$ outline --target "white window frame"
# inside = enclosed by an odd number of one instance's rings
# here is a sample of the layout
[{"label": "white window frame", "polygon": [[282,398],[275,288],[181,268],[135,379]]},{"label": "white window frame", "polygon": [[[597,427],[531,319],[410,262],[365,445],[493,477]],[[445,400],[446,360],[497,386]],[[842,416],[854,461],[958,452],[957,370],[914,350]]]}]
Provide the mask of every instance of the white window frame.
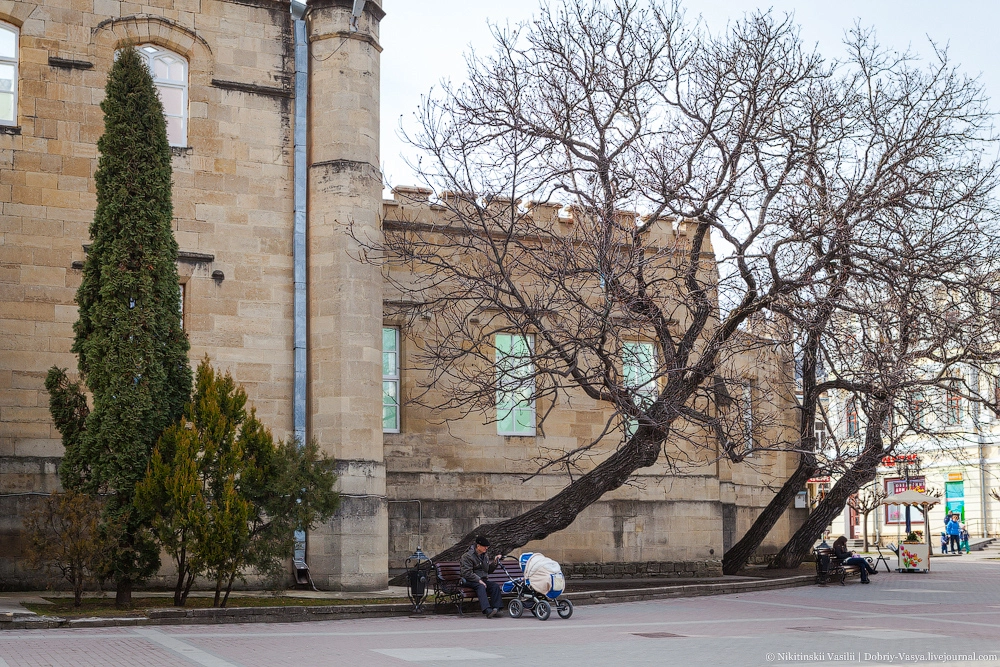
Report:
[{"label": "white window frame", "polygon": [[[530,335],[510,334],[495,334],[496,412],[497,435],[531,437],[536,435],[536,418],[534,365],[531,357],[534,347],[534,337]],[[528,356],[517,358],[503,350],[513,350],[514,339],[524,339]],[[503,423],[513,416],[513,429],[505,429]],[[508,359],[516,359],[512,364]]]},{"label": "white window frame", "polygon": [[[137,45],[136,50],[146,63],[158,93],[165,88],[180,90],[182,94],[182,116],[168,115],[164,108],[164,118],[180,118],[182,135],[180,143],[170,142],[171,147],[188,147],[189,92],[189,64],[186,58],[174,52],[154,44],[148,43]],[[168,79],[159,78],[156,74],[155,61],[167,55],[178,60],[183,64],[184,72],[183,83]]]},{"label": "white window frame", "polygon": [[12,93],[12,117],[10,120],[4,119],[0,119],[0,125],[7,126],[18,126],[18,120],[19,56],[19,29],[15,26],[9,23],[0,21],[0,28],[14,34],[14,54],[13,58],[0,56],[0,64],[13,66]]},{"label": "white window frame", "polygon": [[[625,388],[633,393],[633,401],[637,407],[645,408],[656,400],[659,392],[656,376],[658,368],[656,354],[656,346],[651,342],[637,341],[624,343],[622,353],[622,377]],[[627,419],[625,426],[625,438],[632,438],[638,426],[638,421],[634,419]]]},{"label": "white window frame", "polygon": [[[382,331],[382,366],[383,372],[382,385],[383,410],[382,417],[383,433],[400,433],[401,416],[400,403],[400,332],[399,327],[383,326]],[[390,407],[395,407],[395,414],[394,427],[386,428],[386,410]],[[388,352],[385,348],[386,334],[391,331],[394,339],[393,349]],[[388,355],[393,355],[387,373],[387,365]],[[393,387],[392,397],[386,391],[386,387]],[[395,401],[391,402],[394,395]]]}]

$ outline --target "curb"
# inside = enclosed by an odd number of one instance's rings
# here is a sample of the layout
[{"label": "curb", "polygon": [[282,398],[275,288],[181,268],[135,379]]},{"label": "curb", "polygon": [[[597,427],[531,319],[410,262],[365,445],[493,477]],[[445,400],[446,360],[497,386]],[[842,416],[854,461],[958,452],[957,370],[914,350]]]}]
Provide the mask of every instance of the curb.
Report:
[{"label": "curb", "polygon": [[[242,623],[284,623],[398,616],[412,615],[412,606],[408,603],[388,603],[390,604],[251,607],[147,610],[145,616],[112,618],[89,618],[73,619],[12,613],[0,614],[0,631],[12,630],[145,626],[154,625],[208,625]],[[737,593],[812,585],[815,579],[812,574],[792,577],[766,580],[667,586],[639,589],[603,590],[568,593],[564,596],[576,605],[604,604]]]},{"label": "curb", "polygon": [[775,579],[726,583],[700,584],[634,589],[591,591],[568,593],[564,596],[576,605],[615,603],[728,594],[795,587],[815,584],[815,575],[799,575],[799,576]]}]

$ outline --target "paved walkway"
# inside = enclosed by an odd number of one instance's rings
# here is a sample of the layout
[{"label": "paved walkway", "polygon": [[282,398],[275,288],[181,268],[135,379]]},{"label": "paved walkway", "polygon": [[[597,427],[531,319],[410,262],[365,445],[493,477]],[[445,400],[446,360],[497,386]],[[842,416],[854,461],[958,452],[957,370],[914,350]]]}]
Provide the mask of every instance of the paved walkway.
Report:
[{"label": "paved walkway", "polygon": [[977,555],[934,560],[931,574],[880,573],[868,587],[853,579],[846,586],[810,587],[720,596],[578,607],[572,619],[541,622],[529,617],[521,619],[441,616],[346,620],[314,623],[16,631],[0,634],[0,667],[30,665],[200,665],[208,667],[302,667],[306,665],[446,665],[504,660],[505,664],[638,665],[802,665],[824,663],[934,665],[1000,664],[1000,559],[1000,551],[995,548]]}]

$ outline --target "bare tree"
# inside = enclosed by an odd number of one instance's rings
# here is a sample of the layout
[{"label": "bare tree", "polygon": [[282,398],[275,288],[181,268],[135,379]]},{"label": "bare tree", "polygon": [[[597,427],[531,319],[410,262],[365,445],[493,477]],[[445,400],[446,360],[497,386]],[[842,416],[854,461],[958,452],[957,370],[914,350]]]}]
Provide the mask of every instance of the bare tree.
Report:
[{"label": "bare tree", "polygon": [[878,509],[882,502],[887,496],[886,491],[878,486],[870,486],[861,489],[848,500],[848,506],[860,515],[862,519],[862,529],[864,544],[864,551],[867,552],[869,548],[868,518],[870,514]]},{"label": "bare tree", "polygon": [[25,523],[28,539],[27,560],[31,565],[58,571],[60,575],[72,587],[75,607],[81,606],[83,593],[89,579],[99,590],[103,581],[101,574],[107,566],[109,540],[102,534],[100,524],[102,503],[100,499],[73,490],[49,495],[38,508],[29,514]]},{"label": "bare tree", "polygon": [[[725,422],[736,378],[729,372],[739,355],[774,353],[775,340],[753,335],[751,324],[769,310],[796,321],[792,306],[842,291],[855,238],[873,210],[902,218],[924,189],[948,201],[932,178],[909,184],[920,151],[954,148],[964,135],[928,124],[921,132],[901,117],[885,119],[879,83],[902,68],[862,49],[847,63],[829,63],[803,46],[792,19],[753,13],[717,34],[687,20],[678,5],[639,8],[634,0],[616,0],[613,5],[566,0],[547,6],[538,19],[515,30],[495,30],[496,50],[489,58],[470,56],[467,84],[443,89],[424,103],[411,141],[426,154],[416,170],[440,196],[447,225],[384,224],[384,240],[358,238],[365,260],[383,263],[399,314],[411,316],[415,364],[427,373],[426,392],[413,399],[436,409],[501,419],[497,398],[512,396],[550,406],[580,394],[611,411],[604,438],[547,457],[538,468],[566,468],[571,480],[560,493],[519,516],[482,528],[503,552],[567,527],[584,508],[659,460],[670,466],[708,461],[717,453],[678,445],[693,428],[716,433],[725,457],[739,463],[746,454]],[[860,151],[891,124],[897,150],[929,134],[932,138],[894,156],[888,147],[869,160]],[[635,340],[652,343],[651,370],[639,383],[626,370]],[[497,335],[526,341],[512,364],[494,366]],[[971,125],[975,116],[954,97],[944,100],[938,117],[963,114]],[[810,445],[770,443],[771,448],[803,451],[802,473],[808,479]],[[453,558],[472,541],[471,534],[436,558]],[[572,212],[572,225],[561,224],[554,212],[565,205]]]},{"label": "bare tree", "polygon": [[[833,437],[821,457],[819,469],[838,478],[837,483],[775,558],[775,566],[793,567],[799,563],[829,522],[843,510],[850,497],[874,478],[881,459],[910,444],[914,435],[941,440],[941,419],[928,420],[928,407],[916,398],[955,392],[971,400],[984,400],[977,390],[972,392],[967,369],[971,366],[995,367],[1000,355],[996,326],[986,322],[984,304],[990,303],[991,272],[998,258],[997,235],[978,219],[985,213],[976,202],[964,212],[961,202],[945,212],[911,210],[902,223],[895,221],[879,225],[866,247],[854,250],[851,261],[860,278],[843,294],[837,316],[832,318],[823,350],[830,378],[816,385],[825,392],[836,393],[853,403],[864,426],[844,439]],[[956,182],[950,192],[961,192]]]},{"label": "bare tree", "polygon": [[[959,73],[942,51],[930,65],[879,48],[871,31],[856,29],[847,35],[848,59],[839,64],[833,86],[843,103],[840,122],[850,130],[840,140],[827,144],[811,164],[809,198],[802,215],[839,220],[838,237],[816,243],[836,247],[838,261],[828,265],[834,279],[771,306],[792,321],[801,354],[801,464],[746,534],[724,557],[724,572],[734,573],[745,563],[805,480],[816,474],[836,474],[840,480],[776,559],[776,566],[794,567],[858,488],[874,478],[878,462],[909,434],[926,430],[909,415],[914,395],[947,385],[952,371],[964,364],[996,360],[995,326],[986,326],[982,304],[991,302],[990,276],[998,259],[992,196],[996,173],[995,160],[984,155],[990,144],[989,115],[980,85]],[[850,398],[870,424],[893,423],[894,429],[867,428],[864,439],[830,440],[830,447],[817,452],[814,429],[821,401],[834,392]]]}]

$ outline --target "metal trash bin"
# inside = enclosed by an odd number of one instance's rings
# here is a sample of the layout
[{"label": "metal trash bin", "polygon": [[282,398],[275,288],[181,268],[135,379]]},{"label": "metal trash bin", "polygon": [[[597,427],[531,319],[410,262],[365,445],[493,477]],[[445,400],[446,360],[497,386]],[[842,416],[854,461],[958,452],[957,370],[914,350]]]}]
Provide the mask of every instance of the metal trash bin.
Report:
[{"label": "metal trash bin", "polygon": [[431,567],[431,561],[418,546],[415,552],[405,562],[407,591],[408,597],[413,607],[414,613],[421,613],[427,596],[429,575]]}]

